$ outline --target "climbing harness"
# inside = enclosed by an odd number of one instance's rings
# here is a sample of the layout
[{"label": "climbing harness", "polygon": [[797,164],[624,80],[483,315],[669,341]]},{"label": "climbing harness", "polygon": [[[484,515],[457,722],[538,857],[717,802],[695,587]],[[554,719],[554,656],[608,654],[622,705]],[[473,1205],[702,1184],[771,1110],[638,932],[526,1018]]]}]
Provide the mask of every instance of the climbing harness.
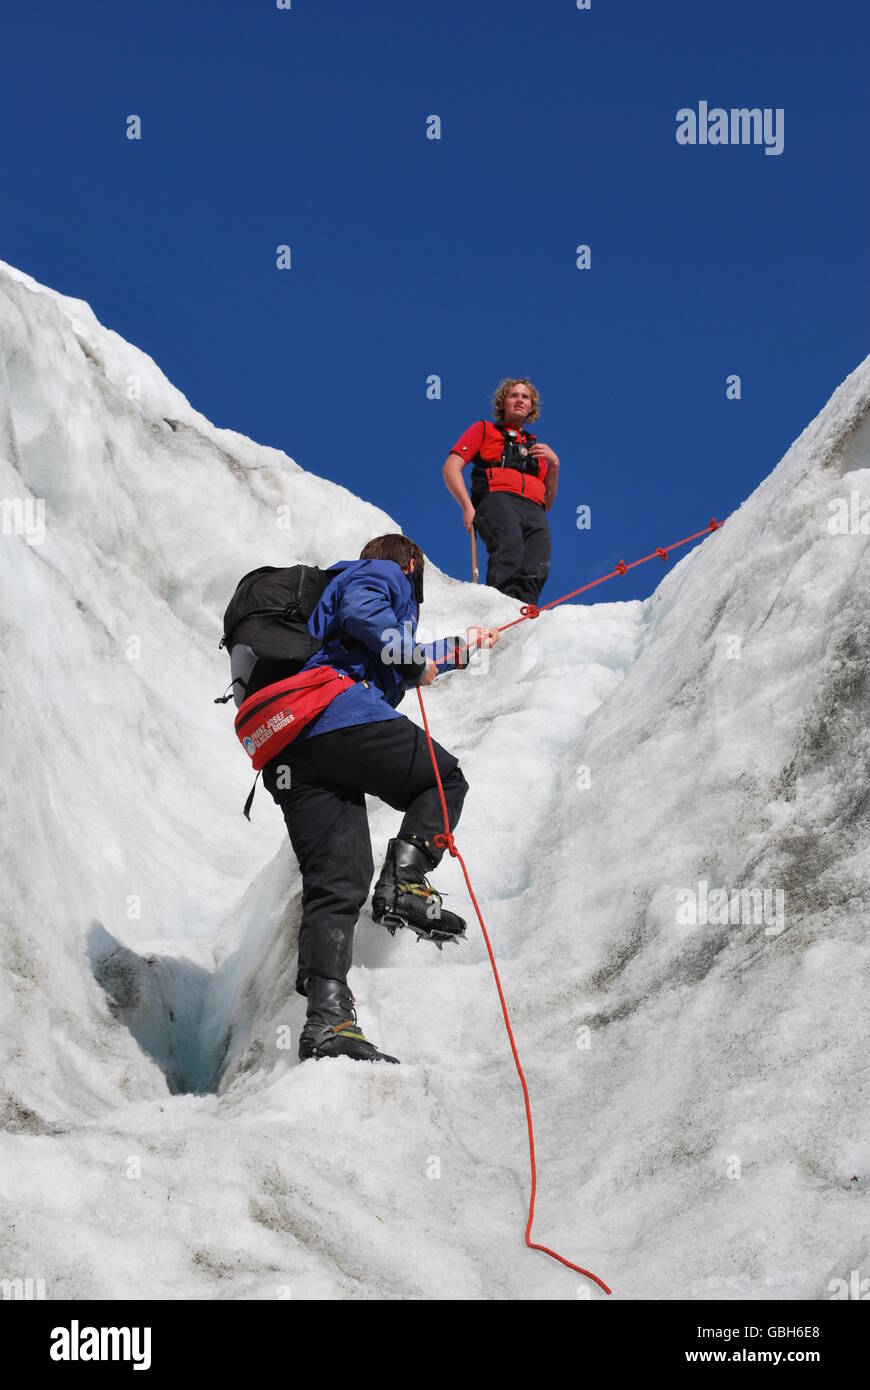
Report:
[{"label": "climbing harness", "polygon": [[471,502],[476,508],[484,496],[491,492],[505,492],[526,497],[543,506],[545,498],[545,485],[541,470],[541,460],[530,452],[536,441],[536,436],[524,430],[513,429],[491,421],[480,421],[485,431],[478,451],[472,460],[471,489]]}]

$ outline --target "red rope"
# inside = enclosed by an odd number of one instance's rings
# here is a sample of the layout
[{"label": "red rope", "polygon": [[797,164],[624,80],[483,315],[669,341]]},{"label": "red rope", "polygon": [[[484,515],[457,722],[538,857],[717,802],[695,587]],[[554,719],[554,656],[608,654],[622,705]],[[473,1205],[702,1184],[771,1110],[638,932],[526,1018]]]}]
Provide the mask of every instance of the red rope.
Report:
[{"label": "red rope", "polygon": [[617,576],[623,576],[630,570],[655,558],[660,558],[666,562],[669,552],[721,528],[726,523],[717,521],[714,517],[703,530],[677,541],[666,547],[659,547],[649,554],[627,564],[621,559],[612,571],[574,590],[539,607],[533,604],[523,605],[520,617],[500,627],[498,631],[504,631],[523,621],[536,618],[540,613]]},{"label": "red rope", "polygon": [[[569,1268],[593,1281],[609,1295],[612,1291],[596,1274],[572,1262],[544,1245],[530,1241],[530,1236],[534,1219],[537,1178],[533,1126],[528,1088],[518,1054],[496,963],[481,911],[472,887],[465,862],[456,845],[450,829],[448,812],[421,691],[417,686],[417,691],[424,729],[440,798],[445,830],[435,836],[435,845],[448,850],[451,856],[458,859],[478,918],[492,969],[515,1065],[522,1086],[527,1124],[531,1175],[531,1187],[528,1218],[524,1238],[527,1247],[545,1253]],[[629,570],[654,558],[667,561],[669,552],[720,528],[724,524],[713,518],[705,529],[665,547],[659,547],[648,555],[629,563],[620,560],[611,572],[539,607],[533,604],[523,606],[520,617],[502,626],[498,631],[504,631],[521,622],[535,618],[544,610],[551,608],[616,576],[624,576]]]},{"label": "red rope", "polygon": [[468,890],[480,924],[490,961],[514,1060],[523,1091],[528,1133],[531,1174],[531,1189],[528,1219],[525,1232],[525,1243],[528,1248],[541,1251],[596,1283],[609,1295],[612,1291],[596,1274],[577,1265],[545,1246],[531,1241],[530,1236],[533,1223],[537,1182],[533,1127],[528,1089],[517,1050],[494,956],[479,905],[472,887],[464,860],[454,841],[449,825],[449,817],[420,688],[416,687],[426,736],[440,798],[445,828],[444,833],[435,835],[434,844],[449,850],[450,855],[459,860]]}]

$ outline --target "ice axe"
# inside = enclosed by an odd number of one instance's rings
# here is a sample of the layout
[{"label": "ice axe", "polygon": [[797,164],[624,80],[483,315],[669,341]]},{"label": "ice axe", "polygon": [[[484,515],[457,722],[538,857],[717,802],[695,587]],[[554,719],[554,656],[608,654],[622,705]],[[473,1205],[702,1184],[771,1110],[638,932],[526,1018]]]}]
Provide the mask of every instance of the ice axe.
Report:
[{"label": "ice axe", "polygon": [[479,574],[477,556],[476,530],[473,521],[470,529],[471,549],[472,577],[474,583],[479,583]]}]

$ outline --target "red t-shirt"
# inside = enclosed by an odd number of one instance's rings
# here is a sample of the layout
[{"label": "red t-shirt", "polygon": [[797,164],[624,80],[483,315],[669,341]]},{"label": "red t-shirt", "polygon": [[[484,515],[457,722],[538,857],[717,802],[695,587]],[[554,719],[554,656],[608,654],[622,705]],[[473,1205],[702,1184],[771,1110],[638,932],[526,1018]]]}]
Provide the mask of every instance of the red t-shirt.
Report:
[{"label": "red t-shirt", "polygon": [[[449,452],[459,455],[465,462],[470,462],[479,455],[484,464],[498,465],[505,448],[505,440],[500,430],[489,421],[478,421],[462,434]],[[543,458],[538,458],[538,477],[521,473],[515,468],[496,469],[490,477],[488,491],[508,491],[527,496],[543,505],[545,478],[549,462]],[[526,432],[519,429],[518,434],[522,439]]]}]

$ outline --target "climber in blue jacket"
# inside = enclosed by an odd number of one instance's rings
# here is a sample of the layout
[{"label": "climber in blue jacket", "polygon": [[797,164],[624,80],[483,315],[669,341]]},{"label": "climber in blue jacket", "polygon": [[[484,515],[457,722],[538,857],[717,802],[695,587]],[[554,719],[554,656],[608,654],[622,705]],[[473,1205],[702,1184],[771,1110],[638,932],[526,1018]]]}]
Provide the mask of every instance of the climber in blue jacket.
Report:
[{"label": "climber in blue jacket", "polygon": [[[499,638],[498,630],[468,629],[467,640],[455,637],[421,645],[415,635],[423,593],[423,555],[416,543],[402,535],[385,535],[368,542],[358,559],[329,567],[334,576],[308,620],[309,631],[323,643],[302,669],[327,665],[350,676],[355,683],[340,693],[263,770],[263,783],[281,807],[303,880],[297,990],[307,997],[307,1020],[300,1039],[300,1058],[347,1055],[358,1059],[395,1061],[366,1040],[357,1022],[347,978],[352,962],[354,929],[375,872],[364,796],[374,795],[405,814],[395,838],[391,840],[372,898],[372,917],[393,933],[401,925],[439,946],[465,935],[465,921],[442,907],[441,897],[425,877],[439,864],[444,851],[434,843],[444,824],[436,780],[424,731],[396,709],[408,688],[431,684],[440,672],[467,667],[471,644],[491,647]],[[452,830],[457,823],[468,787],[456,757],[432,740]]]},{"label": "climber in blue jacket", "polygon": [[469,644],[459,637],[426,644],[416,642],[415,632],[422,592],[422,566],[416,570],[416,556],[410,556],[408,573],[403,571],[397,561],[371,558],[342,562],[329,568],[338,578],[329,585],[308,621],[309,630],[324,643],[302,670],[325,664],[352,677],[356,684],[329,705],[308,727],[297,735],[297,740],[353,725],[401,718],[396,709],[409,686],[427,685],[442,671],[467,666]]}]

